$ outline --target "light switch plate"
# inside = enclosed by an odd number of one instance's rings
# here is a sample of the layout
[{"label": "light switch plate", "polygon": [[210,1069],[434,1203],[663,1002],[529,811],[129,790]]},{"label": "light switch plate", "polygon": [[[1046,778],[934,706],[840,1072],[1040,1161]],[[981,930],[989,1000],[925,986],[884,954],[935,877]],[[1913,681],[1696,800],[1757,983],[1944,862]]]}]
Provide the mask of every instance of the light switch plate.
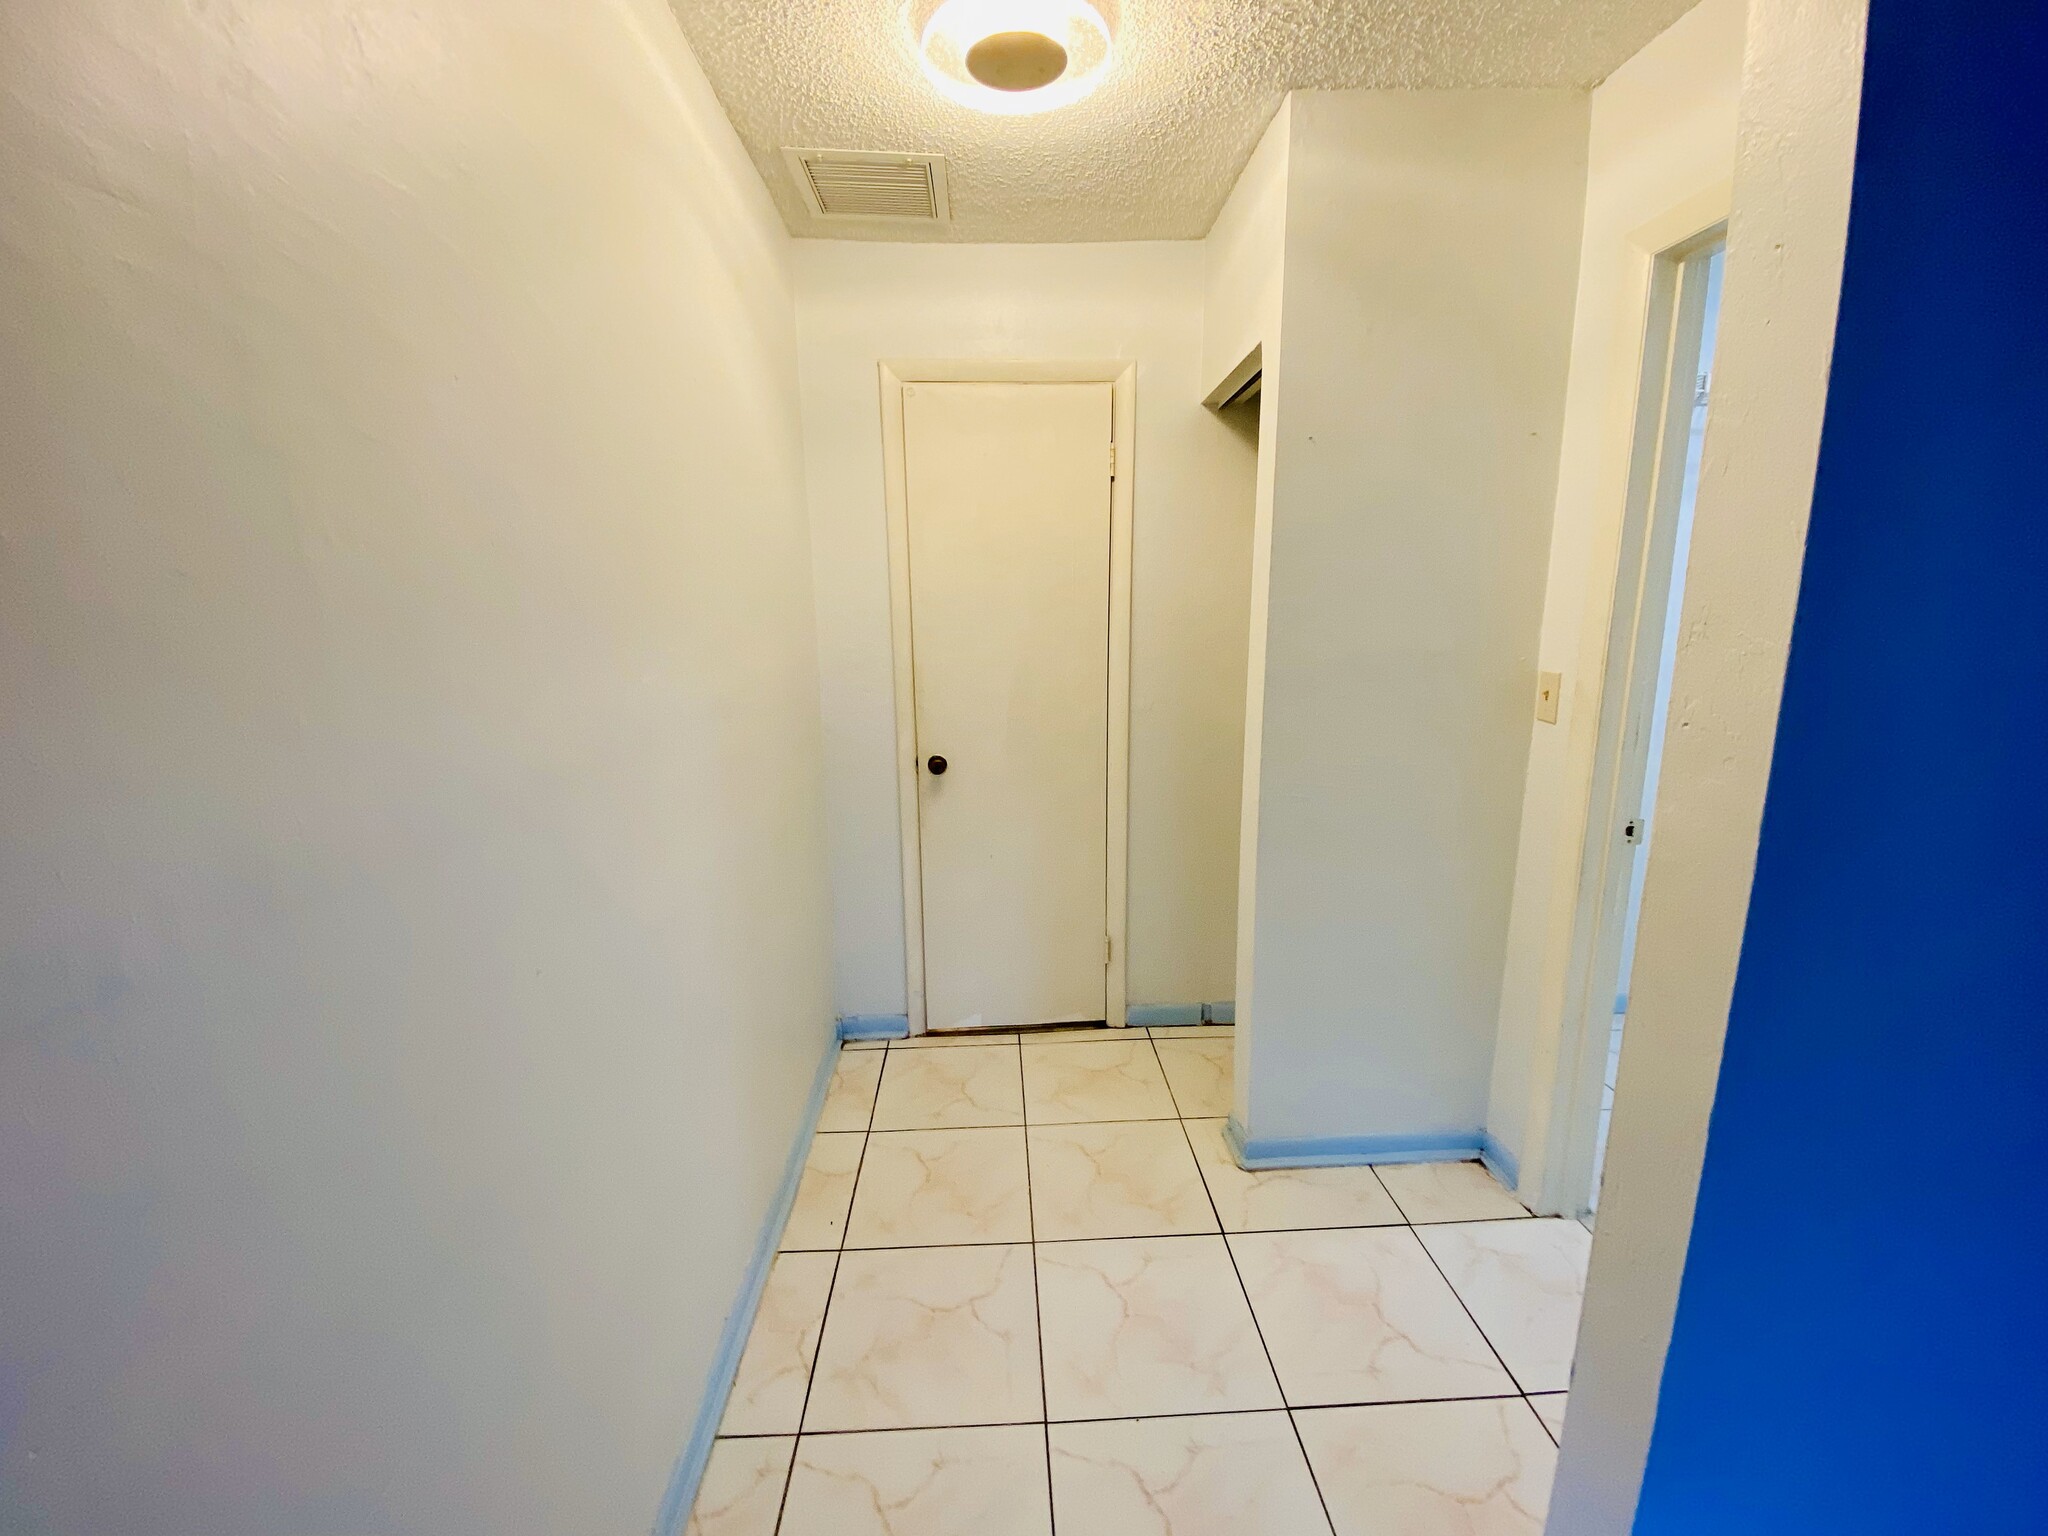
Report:
[{"label": "light switch plate", "polygon": [[1561,689],[1561,672],[1545,671],[1538,674],[1536,717],[1540,722],[1555,724],[1558,720]]}]

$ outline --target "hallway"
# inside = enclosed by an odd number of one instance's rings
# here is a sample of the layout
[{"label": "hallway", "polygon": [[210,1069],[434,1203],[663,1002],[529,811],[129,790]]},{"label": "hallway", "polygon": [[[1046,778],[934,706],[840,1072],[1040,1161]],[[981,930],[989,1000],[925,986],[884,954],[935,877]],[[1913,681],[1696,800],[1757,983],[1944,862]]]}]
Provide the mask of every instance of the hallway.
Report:
[{"label": "hallway", "polygon": [[1224,1147],[1234,1031],[1226,1025],[855,1043],[844,1049],[689,1528],[696,1536],[920,1536],[1106,1533],[1509,1536],[1540,1531],[1560,1432],[1590,1236],[1576,1221],[1533,1218],[1476,1163],[1244,1173]]},{"label": "hallway", "polygon": [[[0,4],[0,1446],[0,1536],[860,1536],[1724,1536],[2048,1532],[2048,1335],[2041,1225],[2015,1224],[2048,1165],[2048,835],[2047,372],[2048,119],[2034,101],[2048,7],[1857,0],[1221,0],[331,0]],[[1784,1178],[1912,1139],[1972,1156],[1913,1159],[1788,1200]],[[1938,1212],[1939,1242],[1901,1242],[1901,1211]]]}]

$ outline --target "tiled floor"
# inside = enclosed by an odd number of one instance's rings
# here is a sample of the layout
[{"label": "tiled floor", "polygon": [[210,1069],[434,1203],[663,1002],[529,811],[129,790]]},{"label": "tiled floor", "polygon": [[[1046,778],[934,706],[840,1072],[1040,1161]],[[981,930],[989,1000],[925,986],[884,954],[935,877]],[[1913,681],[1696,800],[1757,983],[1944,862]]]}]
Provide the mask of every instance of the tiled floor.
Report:
[{"label": "tiled floor", "polygon": [[1476,1163],[1244,1173],[1230,1160],[1221,1131],[1230,1106],[1231,1029],[1221,1026],[875,1044],[845,1050],[688,1529],[703,1536],[1473,1536],[1540,1532],[1561,1427],[1589,1237],[1578,1222],[1533,1218]]}]

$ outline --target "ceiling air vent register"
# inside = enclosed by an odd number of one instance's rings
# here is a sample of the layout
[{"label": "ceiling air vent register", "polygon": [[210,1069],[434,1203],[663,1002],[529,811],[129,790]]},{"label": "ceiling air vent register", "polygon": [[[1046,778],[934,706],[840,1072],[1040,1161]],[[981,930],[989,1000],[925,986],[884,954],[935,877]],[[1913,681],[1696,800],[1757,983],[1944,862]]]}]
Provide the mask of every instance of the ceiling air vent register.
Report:
[{"label": "ceiling air vent register", "polygon": [[783,153],[813,215],[821,218],[908,221],[935,223],[948,219],[945,160],[942,156],[890,152],[838,151],[788,148]]}]

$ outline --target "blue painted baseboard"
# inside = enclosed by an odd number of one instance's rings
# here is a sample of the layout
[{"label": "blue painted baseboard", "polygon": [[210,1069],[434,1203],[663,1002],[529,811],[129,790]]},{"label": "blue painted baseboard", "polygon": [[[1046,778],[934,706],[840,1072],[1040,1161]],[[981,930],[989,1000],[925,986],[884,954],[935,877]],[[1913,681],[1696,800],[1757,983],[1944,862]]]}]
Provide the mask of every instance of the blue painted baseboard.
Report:
[{"label": "blue painted baseboard", "polygon": [[1203,1022],[1203,1004],[1152,1004],[1148,1005],[1133,1005],[1127,1008],[1127,1024],[1134,1026],[1175,1026],[1196,1025]]},{"label": "blue painted baseboard", "polygon": [[907,1014],[841,1016],[837,1021],[837,1039],[842,1040],[891,1039],[908,1037],[909,1030]]},{"label": "blue painted baseboard", "polygon": [[1126,1022],[1133,1026],[1189,1026],[1213,1023],[1229,1023],[1234,1021],[1234,1002],[1132,1005],[1126,1009]]},{"label": "blue painted baseboard", "polygon": [[1225,1139],[1236,1161],[1247,1170],[1468,1160],[1481,1156],[1483,1137],[1480,1131],[1403,1135],[1247,1139],[1235,1115],[1226,1122]]},{"label": "blue painted baseboard", "polygon": [[770,1206],[731,1312],[727,1315],[692,1430],[676,1462],[653,1528],[655,1536],[681,1536],[692,1508],[779,1242],[794,1202],[808,1152],[839,1055],[838,1038],[833,1039],[820,1064],[781,1183]]},{"label": "blue painted baseboard", "polygon": [[1506,1149],[1489,1133],[1482,1133],[1479,1151],[1480,1160],[1502,1185],[1511,1193],[1518,1191],[1519,1173],[1518,1159]]}]

